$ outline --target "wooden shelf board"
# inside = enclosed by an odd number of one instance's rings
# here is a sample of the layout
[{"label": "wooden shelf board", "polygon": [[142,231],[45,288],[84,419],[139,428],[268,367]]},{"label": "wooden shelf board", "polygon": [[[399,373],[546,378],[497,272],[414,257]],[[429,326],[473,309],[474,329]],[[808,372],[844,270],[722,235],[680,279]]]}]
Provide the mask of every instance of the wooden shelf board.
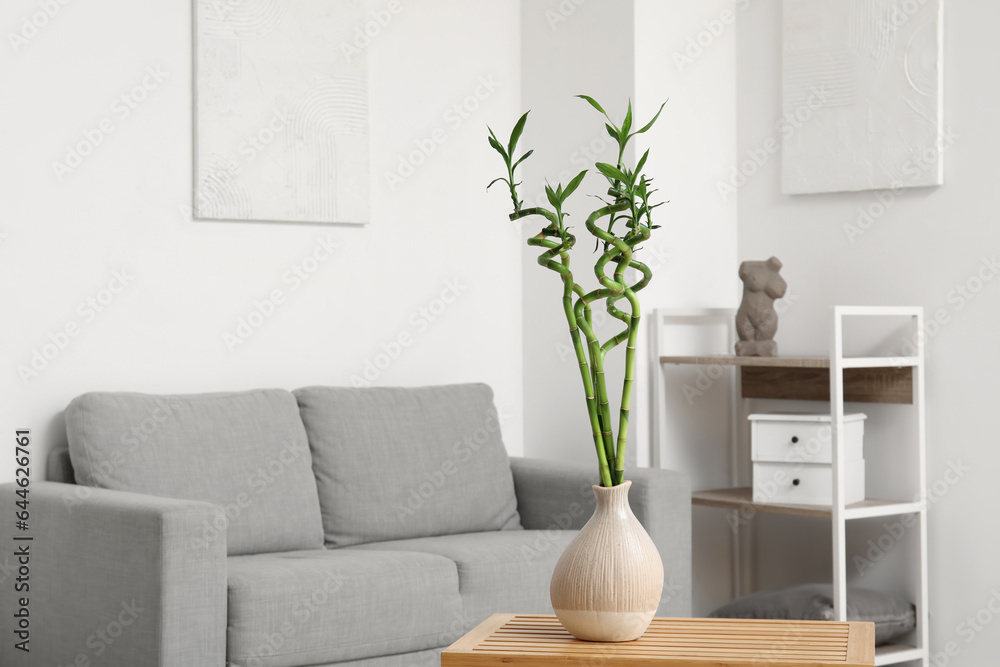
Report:
[{"label": "wooden shelf board", "polygon": [[[808,368],[830,368],[830,358],[826,356],[787,356],[765,357],[726,355],[694,355],[660,356],[660,364],[717,365],[757,367]],[[914,357],[844,357],[844,368],[894,368],[918,366],[920,361]]]},{"label": "wooden shelf board", "polygon": [[[743,398],[830,401],[830,359],[826,357],[743,357],[731,355],[706,355],[702,356],[660,356],[661,365],[668,364],[733,366],[740,368],[740,380]],[[845,402],[857,402],[911,404],[913,400],[913,364],[911,358],[856,358],[849,360],[855,365],[843,369],[843,387]]]},{"label": "wooden shelf board", "polygon": [[921,659],[924,654],[924,650],[913,647],[897,644],[886,644],[875,648],[875,666],[894,664]]},{"label": "wooden shelf board", "polygon": [[660,356],[661,364],[719,365],[736,366],[771,367],[809,368],[830,368],[830,362],[829,357],[807,356],[752,357],[729,355],[697,355],[693,356]]},{"label": "wooden shelf board", "polygon": [[898,368],[915,367],[920,365],[919,359],[915,357],[845,357],[843,360],[843,368],[847,369],[856,368]]},{"label": "wooden shelf board", "polygon": [[[830,506],[780,503],[760,503],[752,501],[752,487],[737,487],[692,492],[692,504],[725,509],[752,509],[759,512],[799,516],[814,518],[832,518],[832,510]],[[847,510],[863,509],[875,511],[874,516],[889,515],[897,513],[909,513],[913,508],[913,504],[873,499],[867,499],[846,506]]]}]

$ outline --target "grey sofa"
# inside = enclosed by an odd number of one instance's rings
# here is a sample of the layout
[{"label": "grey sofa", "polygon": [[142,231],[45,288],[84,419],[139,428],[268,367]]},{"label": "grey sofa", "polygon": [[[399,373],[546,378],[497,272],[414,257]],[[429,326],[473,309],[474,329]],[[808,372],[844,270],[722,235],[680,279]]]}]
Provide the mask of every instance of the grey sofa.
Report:
[{"label": "grey sofa", "polygon": [[[47,480],[31,485],[30,630],[30,654],[15,649],[8,628],[0,640],[0,664],[5,666],[166,667],[428,666],[438,664],[440,650],[493,612],[551,613],[547,585],[558,556],[592,512],[594,468],[585,463],[590,450],[583,444],[579,465],[507,457],[500,435],[501,422],[486,384],[405,389],[312,388],[182,396],[94,393],[76,398],[65,411],[69,448],[51,452]],[[677,472],[630,470],[632,507],[658,546],[666,569],[660,615],[687,616],[690,608],[690,495],[687,480]],[[16,485],[0,485],[0,539],[10,546]],[[10,562],[0,557],[0,617],[12,619],[15,609]]]}]

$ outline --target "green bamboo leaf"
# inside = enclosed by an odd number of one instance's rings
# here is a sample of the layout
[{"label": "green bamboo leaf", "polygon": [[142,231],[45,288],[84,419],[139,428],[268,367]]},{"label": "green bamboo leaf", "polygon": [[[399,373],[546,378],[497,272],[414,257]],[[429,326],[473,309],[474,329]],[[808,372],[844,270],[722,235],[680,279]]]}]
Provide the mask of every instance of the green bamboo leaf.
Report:
[{"label": "green bamboo leaf", "polygon": [[595,165],[598,170],[604,175],[610,179],[616,180],[624,182],[626,179],[624,174],[618,169],[610,164],[598,162]]},{"label": "green bamboo leaf", "polygon": [[583,99],[589,103],[593,107],[601,113],[607,117],[607,113],[605,111],[598,102],[591,97],[586,95],[576,95],[576,97]]},{"label": "green bamboo leaf", "polygon": [[508,159],[508,155],[502,148],[502,144],[500,143],[493,130],[488,126],[488,128],[490,135],[489,139],[491,146],[500,153],[504,157],[505,161]]},{"label": "green bamboo leaf", "polygon": [[516,145],[524,129],[527,117],[529,112],[525,112],[519,119],[513,128],[507,148],[509,155],[513,156]]},{"label": "green bamboo leaf", "polygon": [[629,99],[627,112],[621,128],[621,134],[628,137],[628,132],[631,127],[632,121],[632,111],[631,102]]},{"label": "green bamboo leaf", "polygon": [[512,169],[516,167],[533,153],[533,149],[532,149],[528,151],[517,160],[512,167]]},{"label": "green bamboo leaf", "polygon": [[639,130],[633,134],[640,134],[644,133],[650,129],[657,120],[665,105],[666,101],[660,106],[660,108],[654,117],[644,126]]},{"label": "green bamboo leaf", "polygon": [[625,182],[629,188],[634,188],[636,173],[625,168],[621,170],[625,177]]},{"label": "green bamboo leaf", "polygon": [[[649,153],[648,148],[640,159],[636,166],[635,172],[637,173],[641,172],[642,169],[647,160]],[[646,180],[643,176],[642,182],[644,186]]]},{"label": "green bamboo leaf", "polygon": [[487,190],[494,184],[499,181],[502,181],[509,184],[509,182],[506,178],[500,177],[501,178],[497,178],[490,182],[487,186]]},{"label": "green bamboo leaf", "polygon": [[620,142],[620,136],[617,129],[613,125],[606,123],[605,126],[609,134],[616,142]]},{"label": "green bamboo leaf", "polygon": [[559,209],[561,206],[561,202],[558,198],[555,192],[549,185],[545,185],[545,192],[548,200],[551,205],[555,208]]},{"label": "green bamboo leaf", "polygon": [[569,182],[563,194],[563,200],[569,197],[579,186],[587,173],[587,170],[583,170]]},{"label": "green bamboo leaf", "polygon": [[488,139],[491,146],[498,152],[499,152],[506,162],[509,162],[509,156],[497,140],[491,136]]}]

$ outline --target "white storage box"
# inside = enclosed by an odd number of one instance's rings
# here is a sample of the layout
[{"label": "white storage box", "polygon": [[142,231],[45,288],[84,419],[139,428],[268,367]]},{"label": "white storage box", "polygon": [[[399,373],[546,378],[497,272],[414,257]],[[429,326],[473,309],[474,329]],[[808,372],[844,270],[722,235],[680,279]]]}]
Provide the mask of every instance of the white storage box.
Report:
[{"label": "white storage box", "polygon": [[[753,497],[755,502],[831,505],[833,500],[832,449],[831,418],[829,414],[756,414],[750,415],[753,470]],[[865,413],[844,415],[844,453],[845,505],[863,500],[865,496],[865,471],[863,441]]]}]

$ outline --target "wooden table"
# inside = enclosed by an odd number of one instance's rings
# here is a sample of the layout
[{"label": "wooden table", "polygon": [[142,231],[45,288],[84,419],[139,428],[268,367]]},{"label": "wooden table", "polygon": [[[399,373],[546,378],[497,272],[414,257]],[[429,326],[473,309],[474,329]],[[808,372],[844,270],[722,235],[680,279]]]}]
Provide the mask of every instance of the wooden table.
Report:
[{"label": "wooden table", "polygon": [[662,666],[669,667],[751,667],[767,665],[777,667],[817,667],[821,666],[858,667],[874,665],[874,627],[873,623],[845,622],[656,618],[642,637],[634,642],[616,643],[583,642],[570,636],[553,615],[495,614],[442,652],[441,667],[485,667],[519,665],[592,665],[596,667]]}]

